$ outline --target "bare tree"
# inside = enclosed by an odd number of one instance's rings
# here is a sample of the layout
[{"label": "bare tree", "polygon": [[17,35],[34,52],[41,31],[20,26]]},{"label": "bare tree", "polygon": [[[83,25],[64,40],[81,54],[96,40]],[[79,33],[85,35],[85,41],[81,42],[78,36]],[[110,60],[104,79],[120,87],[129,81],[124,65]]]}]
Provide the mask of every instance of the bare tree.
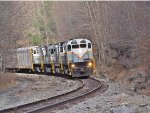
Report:
[{"label": "bare tree", "polygon": [[[148,12],[150,8],[148,7],[146,2],[112,2],[108,2],[92,1],[94,2],[87,1],[83,1],[81,2],[57,2],[55,5],[55,14],[59,36],[61,39],[63,36],[63,40],[71,38],[80,37],[85,37],[91,39],[94,44],[95,47],[94,47],[97,52],[98,53],[95,53],[96,60],[98,61],[97,65],[98,69],[102,72],[104,71],[105,73],[105,67],[111,65],[111,60],[115,58],[118,62],[124,66],[129,66],[133,65],[131,61],[135,58],[131,58],[129,54],[132,53],[132,50],[137,47],[139,40],[149,36],[149,32],[148,31],[149,27],[148,25],[150,21],[149,20],[149,16],[150,16]],[[112,46],[113,44],[116,49],[112,49],[111,44]],[[139,61],[134,61],[137,62]]]}]

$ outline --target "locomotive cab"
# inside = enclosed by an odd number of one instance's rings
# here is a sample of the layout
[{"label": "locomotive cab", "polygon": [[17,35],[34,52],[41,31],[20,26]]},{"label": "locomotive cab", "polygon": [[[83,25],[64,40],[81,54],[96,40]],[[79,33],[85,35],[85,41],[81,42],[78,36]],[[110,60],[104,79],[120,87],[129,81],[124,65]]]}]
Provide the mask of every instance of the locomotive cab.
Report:
[{"label": "locomotive cab", "polygon": [[33,63],[33,67],[34,69],[33,70],[37,72],[41,72],[42,71],[41,66],[43,61],[42,56],[42,52],[40,47],[38,46],[34,46],[36,47],[32,47],[32,51]]},{"label": "locomotive cab", "polygon": [[33,64],[38,65],[42,64],[41,63],[41,56],[42,56],[40,48],[37,46],[35,47],[33,47],[32,50],[33,60]]},{"label": "locomotive cab", "polygon": [[94,69],[93,65],[94,61],[93,63],[93,58],[92,45],[90,41],[86,39],[74,39],[69,41],[68,40],[67,47],[67,55],[68,63],[71,73],[73,77],[77,77],[90,76],[93,72],[93,67]]}]

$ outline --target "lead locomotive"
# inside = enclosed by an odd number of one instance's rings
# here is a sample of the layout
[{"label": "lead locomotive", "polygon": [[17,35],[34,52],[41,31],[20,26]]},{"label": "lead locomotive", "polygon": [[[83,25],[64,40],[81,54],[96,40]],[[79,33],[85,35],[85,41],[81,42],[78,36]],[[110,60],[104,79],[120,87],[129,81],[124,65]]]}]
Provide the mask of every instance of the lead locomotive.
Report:
[{"label": "lead locomotive", "polygon": [[27,70],[28,71],[47,72],[55,73],[59,73],[71,75],[73,77],[79,77],[88,76],[92,75],[95,71],[95,63],[93,55],[92,47],[92,43],[87,39],[72,39],[65,42],[61,42],[57,44],[53,44],[41,46],[37,46],[22,48],[18,48],[16,54],[10,55],[13,59],[12,61],[8,63],[7,68],[9,68],[13,69],[17,71]]}]

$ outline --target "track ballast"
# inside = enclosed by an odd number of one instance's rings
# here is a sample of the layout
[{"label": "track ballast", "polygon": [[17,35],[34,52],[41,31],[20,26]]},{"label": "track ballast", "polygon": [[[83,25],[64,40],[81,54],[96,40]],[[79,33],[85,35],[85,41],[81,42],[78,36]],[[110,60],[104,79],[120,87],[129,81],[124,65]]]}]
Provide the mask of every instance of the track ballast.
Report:
[{"label": "track ballast", "polygon": [[66,103],[69,103],[69,106],[75,105],[74,104],[79,102],[84,101],[85,98],[93,97],[96,93],[97,92],[98,94],[100,90],[101,94],[106,88],[103,82],[101,82],[93,78],[90,77],[86,79],[78,79],[82,84],[81,86],[74,90],[57,96],[53,97],[38,101],[23,105],[8,109],[7,109],[0,111],[0,113],[37,113],[46,112],[50,112],[54,110],[66,108]]}]

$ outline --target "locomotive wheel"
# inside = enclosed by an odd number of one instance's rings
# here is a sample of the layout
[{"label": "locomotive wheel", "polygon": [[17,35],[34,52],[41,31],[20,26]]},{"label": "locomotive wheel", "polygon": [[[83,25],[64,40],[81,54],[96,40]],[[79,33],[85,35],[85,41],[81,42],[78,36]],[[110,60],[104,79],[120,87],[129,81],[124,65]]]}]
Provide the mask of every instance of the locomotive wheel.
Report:
[{"label": "locomotive wheel", "polygon": [[59,73],[59,71],[57,67],[55,67],[55,72],[58,73]]},{"label": "locomotive wheel", "polygon": [[58,67],[54,68],[56,69],[56,73],[61,73],[61,69]]},{"label": "locomotive wheel", "polygon": [[41,67],[35,67],[35,69],[38,73],[42,72],[40,68]]},{"label": "locomotive wheel", "polygon": [[66,68],[65,67],[64,72],[66,75],[69,75],[69,70],[70,69]]},{"label": "locomotive wheel", "polygon": [[50,66],[49,70],[51,74],[52,72],[52,68]]},{"label": "locomotive wheel", "polygon": [[63,74],[63,69],[62,71],[60,67],[59,69],[59,73],[62,74]]},{"label": "locomotive wheel", "polygon": [[61,74],[65,75],[63,74],[65,74],[64,70],[61,70]]},{"label": "locomotive wheel", "polygon": [[47,69],[46,68],[48,67],[44,66],[44,73],[47,73]]},{"label": "locomotive wheel", "polygon": [[50,72],[50,68],[49,68],[46,66],[44,66],[44,72],[46,73]]},{"label": "locomotive wheel", "polygon": [[34,72],[30,69],[27,71],[30,73]]}]

